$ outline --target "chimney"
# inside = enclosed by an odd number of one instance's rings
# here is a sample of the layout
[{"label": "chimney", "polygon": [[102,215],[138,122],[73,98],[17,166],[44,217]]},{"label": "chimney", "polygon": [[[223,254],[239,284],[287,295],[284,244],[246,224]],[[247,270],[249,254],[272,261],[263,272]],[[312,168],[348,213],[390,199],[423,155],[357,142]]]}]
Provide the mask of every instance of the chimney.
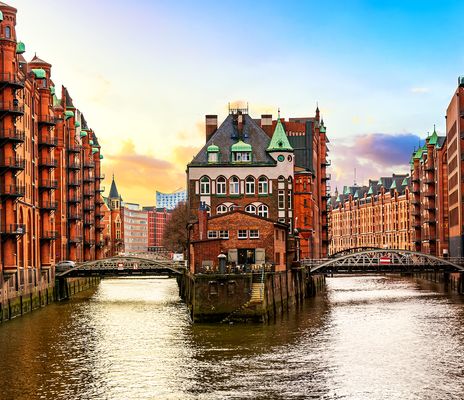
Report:
[{"label": "chimney", "polygon": [[261,127],[268,136],[272,138],[273,133],[272,128],[272,114],[262,114],[261,117]]},{"label": "chimney", "polygon": [[208,142],[217,129],[218,125],[217,119],[217,115],[205,115],[205,119],[206,137],[206,142]]},{"label": "chimney", "polygon": [[199,235],[199,240],[203,240],[207,239],[208,223],[208,218],[206,205],[204,202],[200,202],[200,206],[198,212]]}]

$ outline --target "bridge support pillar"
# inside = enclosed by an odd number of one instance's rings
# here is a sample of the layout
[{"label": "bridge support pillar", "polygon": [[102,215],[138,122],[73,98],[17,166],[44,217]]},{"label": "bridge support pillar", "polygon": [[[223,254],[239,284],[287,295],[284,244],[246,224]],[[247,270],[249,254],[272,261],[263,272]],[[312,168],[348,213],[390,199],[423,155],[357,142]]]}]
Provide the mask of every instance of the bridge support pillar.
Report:
[{"label": "bridge support pillar", "polygon": [[461,272],[459,275],[458,281],[458,285],[457,289],[459,294],[463,294],[464,292],[464,272]]},{"label": "bridge support pillar", "polygon": [[449,289],[450,278],[450,274],[449,272],[444,272],[443,275],[443,277],[444,288],[447,292]]}]

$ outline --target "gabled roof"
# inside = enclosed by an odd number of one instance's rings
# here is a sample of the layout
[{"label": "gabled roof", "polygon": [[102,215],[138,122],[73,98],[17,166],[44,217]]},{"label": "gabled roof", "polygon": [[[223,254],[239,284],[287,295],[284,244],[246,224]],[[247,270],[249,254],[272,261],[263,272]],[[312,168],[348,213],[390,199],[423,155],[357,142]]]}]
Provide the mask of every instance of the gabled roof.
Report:
[{"label": "gabled roof", "polygon": [[[220,151],[220,162],[214,166],[228,164],[232,165],[230,154],[232,145],[238,142],[239,138],[233,123],[234,116],[230,113],[216,131],[191,162],[188,166],[197,166],[208,165],[207,152],[207,148],[213,144],[219,147]],[[270,142],[270,138],[254,120],[247,114],[242,115],[243,122],[242,133],[242,141],[252,146],[252,164],[262,164],[275,165],[276,161],[266,152]]]},{"label": "gabled roof", "polygon": [[279,151],[294,151],[290,144],[281,121],[279,117],[270,143],[267,149],[268,152]]},{"label": "gabled roof", "polygon": [[73,102],[71,97],[68,91],[65,87],[63,87],[64,91],[65,99],[65,107],[68,108],[74,108]]},{"label": "gabled roof", "polygon": [[120,196],[118,192],[114,178],[114,176],[113,174],[112,181],[110,191],[108,197],[110,199],[116,198],[120,198]]},{"label": "gabled roof", "polygon": [[29,63],[29,64],[33,64],[42,65],[51,66],[51,64],[41,59],[35,55],[34,56],[30,62]]}]

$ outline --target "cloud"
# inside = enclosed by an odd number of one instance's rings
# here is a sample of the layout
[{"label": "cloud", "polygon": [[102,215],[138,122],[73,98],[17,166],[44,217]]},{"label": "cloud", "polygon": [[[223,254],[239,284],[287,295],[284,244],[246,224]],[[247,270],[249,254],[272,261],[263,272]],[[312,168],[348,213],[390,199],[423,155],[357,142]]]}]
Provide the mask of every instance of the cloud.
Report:
[{"label": "cloud", "polygon": [[387,176],[393,173],[409,173],[409,162],[414,148],[418,146],[420,140],[419,136],[411,133],[401,134],[394,134],[372,133],[356,136],[348,143],[335,139],[332,140],[333,150],[331,154],[332,164],[332,187],[353,184],[356,168],[356,180],[359,185],[365,183],[370,179],[376,179],[381,176]]},{"label": "cloud", "polygon": [[410,89],[411,92],[417,94],[422,94],[429,93],[430,91],[430,89],[426,87],[414,87]]},{"label": "cloud", "polygon": [[[134,143],[130,139],[123,142],[123,145],[117,153],[106,155],[105,162],[103,167],[105,171],[114,173],[117,186],[120,193],[124,200],[130,202],[139,202],[143,205],[154,205],[155,201],[155,190],[170,191],[177,189],[179,182],[185,182],[185,172],[171,162],[159,159],[149,155],[137,153]],[[107,172],[106,187],[108,190],[111,182],[111,176]]]}]

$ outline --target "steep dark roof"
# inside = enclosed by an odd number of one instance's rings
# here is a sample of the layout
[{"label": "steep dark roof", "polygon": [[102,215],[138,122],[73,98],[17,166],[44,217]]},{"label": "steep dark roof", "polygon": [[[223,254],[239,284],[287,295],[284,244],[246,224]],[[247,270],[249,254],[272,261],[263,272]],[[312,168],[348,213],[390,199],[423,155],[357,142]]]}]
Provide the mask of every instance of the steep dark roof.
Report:
[{"label": "steep dark roof", "polygon": [[43,65],[52,66],[49,63],[41,59],[35,55],[34,56],[30,62],[28,63],[31,64]]},{"label": "steep dark roof", "polygon": [[[234,116],[230,114],[219,127],[210,139],[193,159],[189,166],[208,165],[207,154],[207,147],[212,144],[218,146],[220,150],[220,162],[213,165],[219,165],[230,164],[230,149],[233,144],[237,143],[238,139],[234,126],[233,121]],[[252,146],[252,157],[253,163],[257,163],[275,165],[275,161],[266,151],[271,139],[249,115],[243,113],[243,134],[242,140]]]},{"label": "steep dark roof", "polygon": [[120,196],[118,192],[114,178],[114,174],[112,180],[112,181],[108,198],[111,199],[115,198],[119,198]]},{"label": "steep dark roof", "polygon": [[87,130],[88,128],[89,130],[87,123],[87,122],[84,117],[84,114],[81,113],[81,129]]},{"label": "steep dark roof", "polygon": [[68,91],[65,87],[63,87],[65,96],[65,107],[68,108],[74,108],[73,102],[71,97]]}]

